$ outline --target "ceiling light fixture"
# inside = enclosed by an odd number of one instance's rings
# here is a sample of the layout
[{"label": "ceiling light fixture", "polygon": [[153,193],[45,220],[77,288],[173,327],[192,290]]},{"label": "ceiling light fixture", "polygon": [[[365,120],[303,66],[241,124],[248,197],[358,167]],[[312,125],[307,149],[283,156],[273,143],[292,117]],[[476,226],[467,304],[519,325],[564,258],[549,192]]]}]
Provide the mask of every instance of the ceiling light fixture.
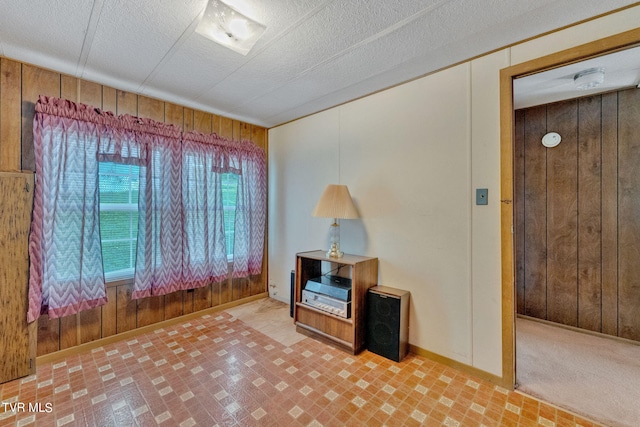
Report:
[{"label": "ceiling light fixture", "polygon": [[594,88],[600,86],[604,81],[604,68],[601,67],[597,68],[592,68],[581,71],[574,75],[574,84],[576,89],[581,90],[586,90]]},{"label": "ceiling light fixture", "polygon": [[266,26],[242,14],[223,2],[218,0],[210,0],[206,8],[203,16],[196,29],[196,32],[218,43],[243,55],[247,54],[266,30]]}]

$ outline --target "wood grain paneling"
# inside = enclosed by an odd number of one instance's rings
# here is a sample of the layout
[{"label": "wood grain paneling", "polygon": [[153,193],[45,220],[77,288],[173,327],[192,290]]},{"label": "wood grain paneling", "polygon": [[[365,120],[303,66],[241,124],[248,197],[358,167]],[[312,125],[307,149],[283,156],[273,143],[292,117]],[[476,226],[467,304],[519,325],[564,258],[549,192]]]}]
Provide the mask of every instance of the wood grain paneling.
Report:
[{"label": "wood grain paneling", "polygon": [[117,326],[117,310],[118,306],[117,289],[116,287],[107,287],[107,303],[101,307],[102,323],[101,321],[102,338],[114,335],[118,333]]},{"label": "wood grain paneling", "polygon": [[[640,242],[640,175],[636,172],[640,161],[640,91],[636,88],[541,106],[516,112],[514,149],[515,156],[516,228],[516,288],[519,313],[585,329],[640,341]],[[563,140],[557,147],[543,150],[528,147],[529,141],[541,148],[539,137],[549,131],[559,132]],[[546,228],[546,253],[543,266],[540,232],[543,228],[541,220]],[[539,123],[542,109],[546,109],[547,122],[544,128],[534,125],[531,120]],[[524,160],[519,161],[519,139],[525,139]],[[546,199],[546,217],[536,208]],[[546,304],[546,313],[538,309]],[[517,249],[523,240],[524,250]],[[525,211],[520,215],[519,206]]]},{"label": "wood grain paneling", "polygon": [[535,317],[547,318],[546,298],[547,275],[546,252],[547,244],[546,217],[547,213],[546,174],[546,150],[540,143],[540,137],[546,133],[546,108],[533,108],[525,112],[525,193],[524,197],[525,221],[524,233],[525,271],[524,277],[525,285],[525,314]]},{"label": "wood grain paneling", "polygon": [[547,111],[547,131],[552,129],[562,136],[562,143],[553,149],[544,148],[539,141],[537,145],[547,152],[547,307],[547,319],[556,322],[573,326],[577,326],[577,221],[578,217],[576,192],[578,179],[577,162],[577,101],[569,101],[549,105]]},{"label": "wood grain paneling", "polygon": [[618,228],[617,220],[618,210],[618,191],[617,187],[618,175],[618,139],[617,135],[618,117],[618,93],[610,93],[602,96],[602,226],[602,333],[617,336],[618,332]]},{"label": "wood grain paneling", "polygon": [[134,93],[118,90],[116,92],[116,109],[115,114],[120,115],[128,114],[130,115],[137,116],[138,100],[138,96]]},{"label": "wood grain paneling", "polygon": [[602,194],[601,183],[602,179],[601,156],[601,115],[602,111],[601,96],[582,98],[578,101],[578,133],[579,137],[578,168],[579,175],[578,180],[578,287],[578,327],[599,332],[602,328],[602,318],[601,311],[602,303],[601,296],[602,282],[601,278],[602,264],[601,244]]},{"label": "wood grain paneling", "polygon": [[136,300],[132,300],[131,297],[133,286],[132,284],[127,284],[125,285],[121,285],[116,288],[116,292],[117,316],[116,321],[117,329],[117,333],[119,333],[135,329],[137,326],[137,305]]},{"label": "wood grain paneling", "polygon": [[618,219],[619,228],[618,233],[619,265],[618,298],[618,334],[621,337],[640,341],[640,197],[640,174],[638,170],[640,163],[640,90],[636,89],[619,92],[618,115]]},{"label": "wood grain paneling", "polygon": [[[187,108],[129,92],[119,90],[0,57],[0,170],[34,170],[33,139],[33,127],[34,107],[39,95],[61,97],[97,107],[117,114],[130,114],[176,125],[184,131],[197,130],[204,133],[215,132],[229,138],[256,139],[256,143],[266,150],[268,146],[266,129],[208,113]],[[42,355],[140,327],[145,325],[191,313],[211,306],[230,302],[251,294],[259,288],[266,289],[266,270],[255,282],[255,278],[237,295],[232,295],[230,281],[214,284],[196,291],[182,291],[163,296],[142,299],[137,301],[131,300],[132,284],[128,282],[109,284],[107,291],[108,302],[104,306],[60,319],[49,320],[47,316],[41,316],[37,325],[37,354]]]},{"label": "wood grain paneling", "polygon": [[38,337],[37,344],[37,356],[39,356],[60,350],[59,343],[59,328],[60,324],[59,319],[49,319],[48,315],[41,315],[38,320],[37,333]]},{"label": "wood grain paneling", "polygon": [[[525,113],[522,109],[515,112],[514,119],[515,126],[514,135],[514,174],[517,175],[514,180],[515,191],[514,210],[514,241],[515,258],[518,260],[524,260],[525,248],[525,204],[524,195],[525,151],[524,147],[525,141]],[[525,266],[524,262],[518,262],[515,267],[516,297],[516,311],[519,313],[526,313],[525,304]]]},{"label": "wood grain paneling", "polygon": [[21,169],[21,83],[22,76],[20,63],[4,58],[0,58],[0,170],[5,171],[17,171]]},{"label": "wood grain paneling", "polygon": [[0,212],[0,358],[0,383],[31,374],[31,362],[35,355],[35,349],[30,346],[29,327],[26,320],[26,314],[28,306],[29,257],[28,252],[28,241],[34,184],[34,175],[30,173],[14,173],[0,172],[0,198],[2,205]]},{"label": "wood grain paneling", "polygon": [[57,73],[30,65],[22,64],[22,90],[21,137],[22,141],[21,158],[22,170],[35,171],[35,162],[33,140],[33,121],[35,114],[35,105],[40,95],[60,97],[60,85],[61,75]]}]

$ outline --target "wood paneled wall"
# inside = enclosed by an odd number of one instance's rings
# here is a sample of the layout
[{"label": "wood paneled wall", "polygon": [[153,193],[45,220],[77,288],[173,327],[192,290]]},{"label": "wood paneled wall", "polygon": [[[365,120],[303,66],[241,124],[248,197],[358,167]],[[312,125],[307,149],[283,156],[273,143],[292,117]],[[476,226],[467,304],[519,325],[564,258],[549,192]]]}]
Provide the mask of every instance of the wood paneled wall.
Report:
[{"label": "wood paneled wall", "polygon": [[[40,95],[55,96],[91,105],[119,114],[130,114],[176,125],[186,131],[194,130],[205,133],[215,132],[224,137],[250,140],[268,151],[267,133],[265,128],[112,88],[0,57],[0,171],[35,170],[32,127],[35,103]],[[135,300],[131,299],[132,285],[129,281],[109,284],[107,289],[108,303],[104,306],[59,319],[50,320],[47,316],[42,316],[38,323],[37,352],[38,356],[64,349],[179,316],[266,292],[266,242],[262,274],[248,279],[235,279],[194,290],[176,292],[168,295]]]},{"label": "wood paneled wall", "polygon": [[[640,91],[636,88],[519,110],[515,114],[515,178],[516,292],[518,313],[563,324],[640,341],[640,181]],[[545,148],[540,141],[546,132],[558,132],[563,139],[557,147]]]}]

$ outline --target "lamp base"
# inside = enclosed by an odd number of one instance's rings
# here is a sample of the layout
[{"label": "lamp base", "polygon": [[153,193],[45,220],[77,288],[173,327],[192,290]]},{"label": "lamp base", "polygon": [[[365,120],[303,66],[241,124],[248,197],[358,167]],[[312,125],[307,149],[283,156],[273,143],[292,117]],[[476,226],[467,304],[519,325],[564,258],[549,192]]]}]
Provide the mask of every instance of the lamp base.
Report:
[{"label": "lamp base", "polygon": [[332,244],[331,248],[326,254],[328,258],[342,258],[344,254],[344,252],[340,251],[339,248],[338,244],[334,243],[335,244]]}]

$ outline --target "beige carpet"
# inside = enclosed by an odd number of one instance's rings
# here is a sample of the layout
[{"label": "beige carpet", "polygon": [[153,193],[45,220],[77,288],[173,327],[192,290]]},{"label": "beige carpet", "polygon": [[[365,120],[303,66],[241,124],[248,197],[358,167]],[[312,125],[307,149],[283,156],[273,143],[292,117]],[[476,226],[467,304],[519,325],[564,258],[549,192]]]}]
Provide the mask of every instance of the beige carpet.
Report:
[{"label": "beige carpet", "polygon": [[604,337],[582,333],[526,319],[518,318],[516,324],[516,375],[519,386],[518,390],[590,418],[609,426],[622,427],[640,427],[640,345],[635,345]]}]

